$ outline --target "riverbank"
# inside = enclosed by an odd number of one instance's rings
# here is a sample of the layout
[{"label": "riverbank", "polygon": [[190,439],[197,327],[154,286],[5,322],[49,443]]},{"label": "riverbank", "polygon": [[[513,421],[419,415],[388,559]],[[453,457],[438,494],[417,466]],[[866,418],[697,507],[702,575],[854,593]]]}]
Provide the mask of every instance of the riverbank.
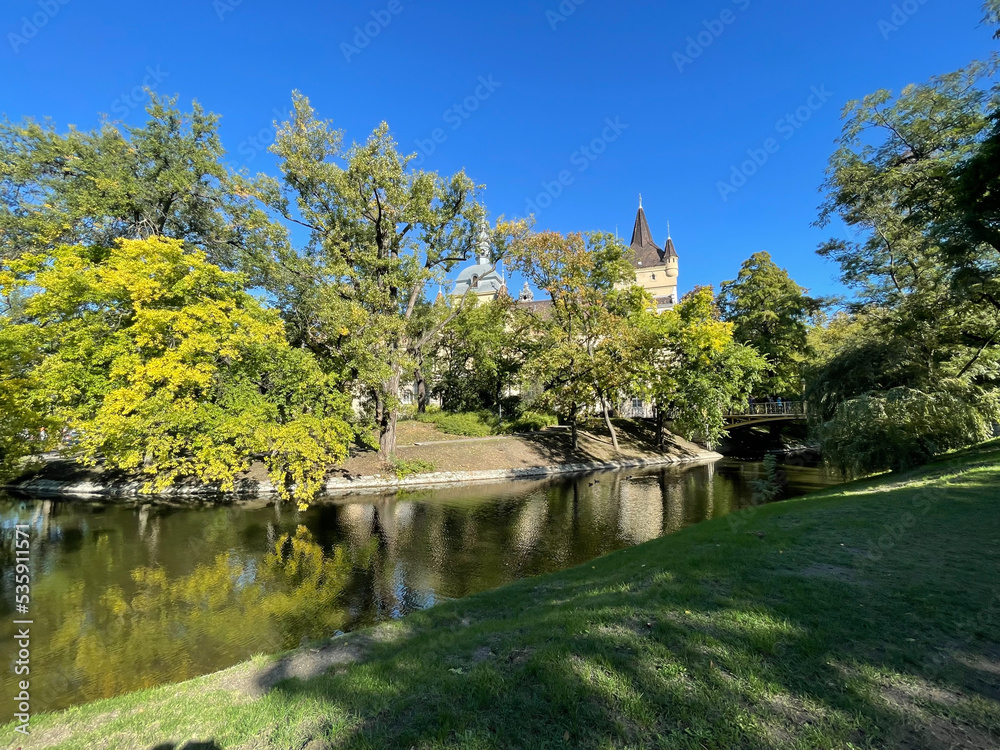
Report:
[{"label": "riverbank", "polygon": [[877,478],[711,521],[575,568],[434,607],[393,623],[312,645],[280,658],[263,657],[215,675],[33,718],[30,743],[3,727],[10,748],[117,748],[186,747],[266,749],[305,748],[714,747],[737,748],[994,748],[1000,746],[1000,545],[1000,441],[904,475]]},{"label": "riverbank", "polygon": [[[375,452],[357,451],[329,477],[325,490],[332,495],[440,486],[543,478],[548,476],[720,459],[721,455],[672,435],[662,451],[654,447],[649,427],[636,423],[622,425],[619,432],[620,451],[614,452],[609,436],[599,428],[581,431],[578,446],[574,449],[567,429],[552,428],[535,433],[470,439],[445,435],[432,425],[415,422],[402,422],[399,429],[400,446],[397,454],[401,464],[420,468],[404,475],[386,474],[380,467]],[[42,470],[0,489],[40,497],[135,497],[142,494],[143,481],[134,477],[117,475],[50,456]],[[203,496],[255,497],[277,494],[262,464],[257,463],[238,479],[234,492],[223,492],[216,486],[182,482],[162,495],[168,497]]]}]

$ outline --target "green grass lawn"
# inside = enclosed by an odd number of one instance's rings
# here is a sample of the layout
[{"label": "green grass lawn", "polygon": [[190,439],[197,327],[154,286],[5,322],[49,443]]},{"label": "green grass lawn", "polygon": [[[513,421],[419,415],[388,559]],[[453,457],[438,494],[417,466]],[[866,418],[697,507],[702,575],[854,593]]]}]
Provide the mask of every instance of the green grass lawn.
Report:
[{"label": "green grass lawn", "polygon": [[263,658],[216,675],[34,718],[32,739],[18,743],[9,723],[1,735],[9,747],[108,748],[405,748],[1000,748],[1000,441],[903,476],[883,477],[713,521],[565,572],[528,580],[409,616],[401,621],[336,639],[281,659]]}]

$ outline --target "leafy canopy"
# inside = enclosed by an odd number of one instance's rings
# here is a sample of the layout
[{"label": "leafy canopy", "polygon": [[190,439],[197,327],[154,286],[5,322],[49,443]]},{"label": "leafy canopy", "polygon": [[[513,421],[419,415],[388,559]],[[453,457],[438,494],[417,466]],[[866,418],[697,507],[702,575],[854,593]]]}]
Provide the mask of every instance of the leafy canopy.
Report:
[{"label": "leafy canopy", "polygon": [[280,317],[244,291],[245,279],[209,263],[203,251],[188,249],[178,240],[153,238],[145,240],[120,240],[110,249],[67,246],[5,264],[0,290],[5,295],[18,288],[31,291],[19,314],[2,322],[3,340],[28,343],[37,354],[29,366],[21,368],[18,392],[28,392],[38,416],[66,426],[74,438],[74,452],[83,461],[146,476],[146,490],[159,491],[192,476],[230,490],[255,455],[263,458],[271,477],[282,493],[308,499],[321,488],[327,468],[346,457],[350,403],[346,395],[330,387],[329,380],[308,353],[288,346]]},{"label": "leafy canopy", "polygon": [[768,363],[753,347],[738,343],[734,336],[734,324],[720,321],[712,288],[704,287],[687,294],[674,309],[658,315],[647,315],[644,319],[649,355],[642,360],[647,364],[639,380],[647,396],[653,399],[659,409],[672,417],[674,431],[688,438],[700,438],[713,445],[726,433],[725,415],[743,407],[768,368]]},{"label": "leafy canopy", "polygon": [[724,320],[732,323],[735,340],[752,347],[765,356],[768,362],[768,369],[755,394],[763,396],[801,396],[803,368],[809,356],[808,321],[820,308],[820,301],[808,297],[805,290],[793,281],[785,270],[776,265],[767,251],[755,254],[744,263],[736,280],[723,283],[718,302]]}]

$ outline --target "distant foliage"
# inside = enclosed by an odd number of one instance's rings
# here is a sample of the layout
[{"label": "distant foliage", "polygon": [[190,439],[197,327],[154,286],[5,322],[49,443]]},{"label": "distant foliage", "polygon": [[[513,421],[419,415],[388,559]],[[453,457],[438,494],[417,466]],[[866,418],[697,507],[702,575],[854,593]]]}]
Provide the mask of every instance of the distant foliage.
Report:
[{"label": "distant foliage", "polygon": [[647,315],[643,320],[649,354],[643,358],[646,368],[639,382],[661,413],[671,415],[674,432],[688,438],[704,440],[712,446],[726,433],[726,414],[744,407],[754,388],[764,376],[769,364],[755,349],[734,340],[734,324],[719,320],[712,288],[704,287],[685,295],[678,307],[659,315]]},{"label": "distant foliage", "polygon": [[767,251],[755,254],[743,264],[737,279],[723,284],[718,299],[724,321],[733,323],[735,342],[753,347],[767,359],[767,370],[753,393],[760,396],[783,396],[800,397],[803,389],[803,367],[809,356],[808,321],[819,309],[821,302],[807,296],[806,291],[792,280],[786,271],[775,264]]}]

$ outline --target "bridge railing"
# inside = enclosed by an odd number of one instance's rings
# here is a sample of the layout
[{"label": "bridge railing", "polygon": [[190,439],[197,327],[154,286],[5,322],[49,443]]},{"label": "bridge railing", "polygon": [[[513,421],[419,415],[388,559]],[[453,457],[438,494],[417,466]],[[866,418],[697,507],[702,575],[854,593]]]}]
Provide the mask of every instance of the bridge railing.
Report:
[{"label": "bridge railing", "polygon": [[[747,405],[741,410],[736,410],[725,415],[728,418],[763,416],[805,416],[807,411],[805,402],[783,401],[779,402],[757,402]],[[656,410],[652,404],[635,399],[619,405],[616,411],[617,415],[624,418],[637,419],[653,419],[656,415]],[[664,416],[669,420],[674,418],[675,414],[668,411]],[[595,410],[595,415],[599,412]]]},{"label": "bridge railing", "polygon": [[749,404],[742,410],[733,412],[727,415],[731,417],[774,416],[804,416],[807,412],[806,402],[798,401],[783,401],[779,402],[757,402]]}]

